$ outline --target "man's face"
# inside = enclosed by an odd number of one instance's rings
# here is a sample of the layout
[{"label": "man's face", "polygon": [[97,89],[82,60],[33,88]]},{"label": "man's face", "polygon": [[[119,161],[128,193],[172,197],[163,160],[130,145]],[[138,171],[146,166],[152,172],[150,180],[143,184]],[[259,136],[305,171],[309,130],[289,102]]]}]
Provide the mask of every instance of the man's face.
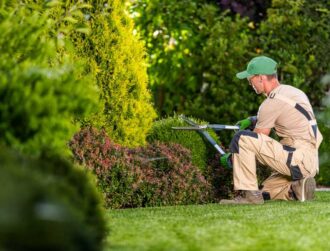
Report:
[{"label": "man's face", "polygon": [[262,77],[259,75],[254,75],[248,78],[249,83],[253,88],[257,94],[260,94],[264,92],[264,89]]}]

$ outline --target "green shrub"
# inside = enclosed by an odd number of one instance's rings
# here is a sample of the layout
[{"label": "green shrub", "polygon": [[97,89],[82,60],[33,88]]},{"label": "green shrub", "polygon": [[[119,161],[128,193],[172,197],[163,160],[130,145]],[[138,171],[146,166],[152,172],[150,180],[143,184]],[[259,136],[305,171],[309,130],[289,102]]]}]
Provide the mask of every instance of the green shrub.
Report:
[{"label": "green shrub", "polygon": [[190,151],[177,144],[172,143],[164,144],[156,142],[147,146],[133,149],[126,148],[113,143],[109,138],[104,131],[99,132],[95,129],[90,128],[86,128],[74,136],[73,140],[70,142],[70,146],[77,161],[93,171],[96,175],[98,179],[98,185],[104,195],[107,207],[118,208],[149,206],[170,205],[200,203],[211,201],[211,187],[202,175],[198,168],[191,164]]},{"label": "green shrub", "polygon": [[322,79],[322,83],[327,90],[328,90],[328,94],[324,97],[323,102],[324,109],[318,115],[320,121],[318,124],[320,130],[323,136],[323,141],[321,145],[319,150],[320,164],[320,172],[318,176],[317,182],[321,185],[325,185],[329,186],[330,184],[330,139],[330,97],[329,93],[330,85],[330,74],[326,74]]},{"label": "green shrub", "polygon": [[60,159],[34,160],[23,157],[2,147],[1,156],[0,182],[3,187],[0,191],[0,250],[52,250],[56,251],[79,250],[100,250],[105,236],[105,224],[101,202],[89,176],[83,171],[73,167],[70,163]]},{"label": "green shrub", "polygon": [[55,25],[48,12],[44,12],[28,7],[21,3],[14,3],[10,1],[3,1],[0,16],[0,55],[0,142],[24,152],[38,156],[46,149],[61,154],[70,154],[65,144],[79,127],[78,123],[74,123],[75,119],[84,117],[97,107],[96,103],[98,94],[94,88],[90,86],[89,76],[81,77],[82,70],[78,62],[74,62],[70,54],[59,56],[56,38],[49,36]]},{"label": "green shrub", "polygon": [[[199,167],[201,171],[205,170],[209,158],[214,155],[215,151],[213,147],[206,141],[204,137],[200,135],[197,131],[175,130],[171,128],[176,126],[183,127],[190,126],[177,116],[173,116],[175,117],[170,117],[160,120],[154,122],[152,129],[149,134],[147,138],[148,142],[153,142],[158,141],[166,143],[176,143],[181,145],[191,151],[191,156],[193,164]],[[217,136],[214,131],[208,130],[211,136],[217,141]],[[189,118],[200,124],[208,124],[203,121],[199,121],[193,118]]]},{"label": "green shrub", "polygon": [[319,174],[317,177],[317,183],[321,185],[325,185],[329,186],[330,184],[330,160],[329,156],[330,150],[330,145],[329,141],[330,137],[330,128],[323,123],[319,121],[318,125],[321,132],[324,138],[319,150],[319,160],[320,164],[319,169]]},{"label": "green shrub", "polygon": [[[66,35],[67,39],[71,41],[75,49],[75,55],[78,60],[82,59],[86,63],[85,68],[85,72],[92,75],[96,84],[101,90],[100,99],[104,106],[103,111],[97,114],[91,119],[87,123],[97,127],[104,127],[113,140],[127,146],[135,146],[145,144],[146,135],[151,126],[156,114],[151,102],[151,96],[148,89],[148,79],[145,59],[145,50],[138,34],[134,34],[133,22],[127,13],[126,8],[125,1],[121,0],[110,0],[101,2],[88,0],[83,2],[68,1],[59,8],[55,9],[54,18],[59,22],[59,30],[65,29],[66,22],[69,18],[74,20],[87,32],[81,32],[79,28]],[[80,10],[80,15],[75,14]]]}]

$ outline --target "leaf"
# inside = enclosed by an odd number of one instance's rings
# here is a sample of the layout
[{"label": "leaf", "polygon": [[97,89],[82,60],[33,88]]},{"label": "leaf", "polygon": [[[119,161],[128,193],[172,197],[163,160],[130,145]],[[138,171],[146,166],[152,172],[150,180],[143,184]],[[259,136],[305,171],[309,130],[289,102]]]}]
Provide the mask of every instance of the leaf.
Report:
[{"label": "leaf", "polygon": [[54,7],[63,5],[63,3],[62,2],[57,0],[52,0],[54,1],[50,1],[45,5],[48,7]]},{"label": "leaf", "polygon": [[80,9],[91,9],[94,7],[90,4],[82,4],[77,7]]},{"label": "leaf", "polygon": [[64,20],[74,24],[78,22],[78,20],[70,16],[68,16],[63,19]]},{"label": "leaf", "polygon": [[89,34],[90,33],[90,29],[86,27],[83,27],[75,29],[76,31],[84,34]]}]

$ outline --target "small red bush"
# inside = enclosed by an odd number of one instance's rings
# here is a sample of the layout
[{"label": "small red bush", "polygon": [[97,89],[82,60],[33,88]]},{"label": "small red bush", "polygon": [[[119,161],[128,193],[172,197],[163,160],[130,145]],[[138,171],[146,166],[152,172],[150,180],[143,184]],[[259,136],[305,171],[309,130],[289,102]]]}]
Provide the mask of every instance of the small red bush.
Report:
[{"label": "small red bush", "polygon": [[192,165],[190,151],[178,144],[169,143],[165,144],[156,142],[145,147],[136,148],[132,149],[126,148],[112,142],[104,131],[99,131],[92,128],[85,128],[75,135],[70,144],[73,153],[75,158],[79,163],[84,165],[95,173],[98,179],[98,185],[104,194],[106,206],[116,208],[184,204],[201,203],[210,201],[212,190],[211,185],[207,182],[199,169]]}]

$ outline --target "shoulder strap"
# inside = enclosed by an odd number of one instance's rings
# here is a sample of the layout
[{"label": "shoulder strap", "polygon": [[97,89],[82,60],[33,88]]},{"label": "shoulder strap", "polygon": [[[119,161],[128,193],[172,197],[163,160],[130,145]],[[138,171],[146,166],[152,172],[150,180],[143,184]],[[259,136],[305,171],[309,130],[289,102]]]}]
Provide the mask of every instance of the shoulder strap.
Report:
[{"label": "shoulder strap", "polygon": [[308,120],[313,132],[313,135],[316,139],[317,137],[317,132],[318,128],[317,127],[317,123],[314,115],[312,111],[309,112],[303,107],[298,103],[291,99],[283,95],[279,94],[271,93],[269,97],[271,99],[278,99],[288,104],[293,107],[302,114],[303,114],[306,119]]},{"label": "shoulder strap", "polygon": [[[304,108],[299,104],[287,97],[283,95],[279,94],[271,93],[269,97],[269,98],[273,99],[274,98],[281,100],[286,103],[293,107],[298,111],[305,116],[305,117],[309,122],[310,125],[309,130],[311,137],[314,138],[313,143],[315,145],[316,149],[318,149],[323,139],[322,135],[318,129],[316,120],[313,111],[310,111],[310,113]],[[319,165],[318,160],[316,166],[317,173],[319,173]]]}]

